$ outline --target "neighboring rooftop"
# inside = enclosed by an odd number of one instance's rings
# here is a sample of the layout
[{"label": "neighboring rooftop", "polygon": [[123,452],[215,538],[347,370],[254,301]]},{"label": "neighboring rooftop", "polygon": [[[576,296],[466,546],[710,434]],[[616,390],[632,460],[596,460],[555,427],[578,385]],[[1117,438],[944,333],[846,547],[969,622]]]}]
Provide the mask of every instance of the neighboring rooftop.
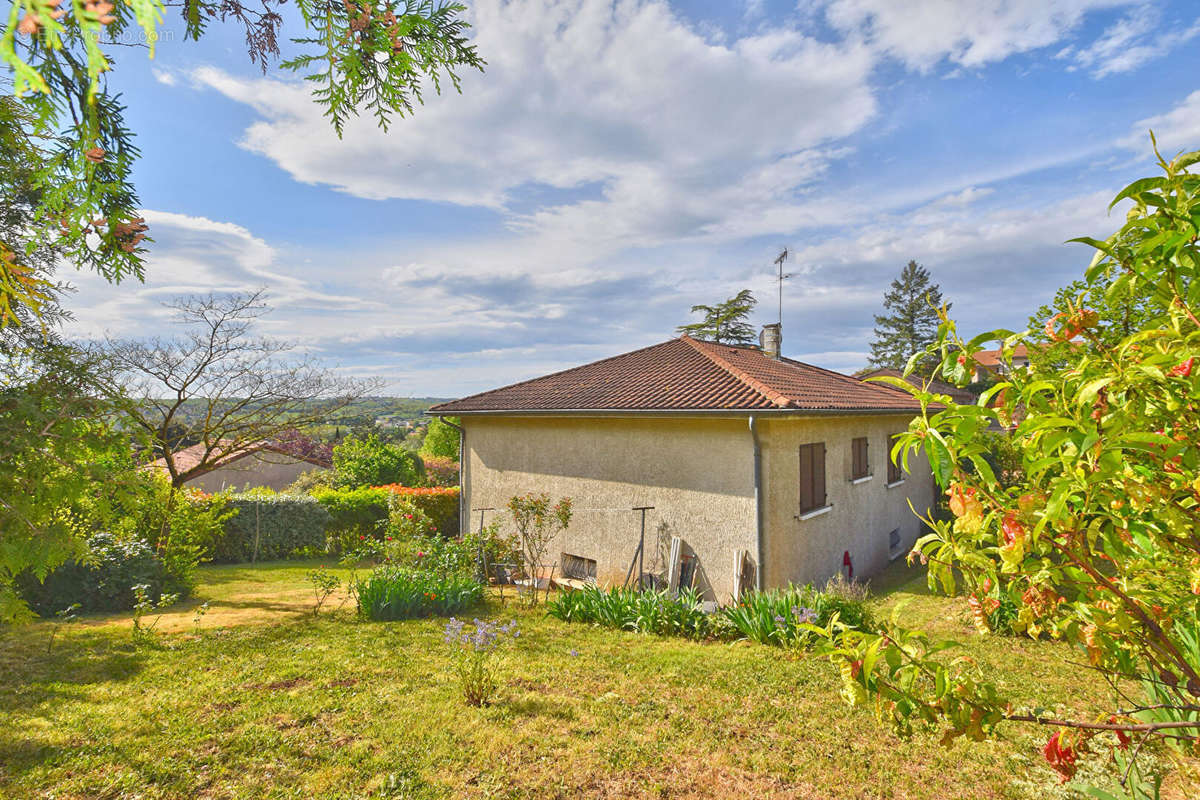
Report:
[{"label": "neighboring rooftop", "polygon": [[[243,447],[239,450],[233,450],[233,444],[229,444],[230,452],[220,453],[221,443],[213,450],[218,453],[217,458],[210,462],[211,469],[215,469],[226,466],[254,453],[265,452],[272,452],[327,468],[332,465],[329,461],[292,452],[286,448],[267,442],[260,442]],[[205,445],[197,444],[174,452],[174,460],[177,472],[184,473],[199,465],[205,453]],[[146,468],[157,469],[167,473],[166,460],[161,457],[145,465]]]},{"label": "neighboring rooftop", "polygon": [[916,401],[901,390],[881,384],[866,384],[853,377],[783,357],[775,360],[755,347],[739,347],[697,340],[685,335],[666,342],[570,369],[435,406],[427,413],[451,415],[495,412],[641,411],[705,410],[888,411],[906,412],[920,410]]},{"label": "neighboring rooftop", "polygon": [[[974,353],[973,358],[979,365],[987,367],[995,367],[1001,363],[1002,349],[993,349],[991,350],[982,350]],[[1017,344],[1012,350],[1011,356],[1014,361],[1020,363],[1024,362],[1028,360],[1028,351],[1025,344]]]}]

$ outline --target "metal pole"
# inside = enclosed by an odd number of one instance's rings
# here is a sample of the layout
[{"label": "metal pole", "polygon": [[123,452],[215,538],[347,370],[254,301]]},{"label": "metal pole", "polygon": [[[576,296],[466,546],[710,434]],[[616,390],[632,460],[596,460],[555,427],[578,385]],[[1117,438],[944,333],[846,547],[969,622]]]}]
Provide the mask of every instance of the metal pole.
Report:
[{"label": "metal pole", "polygon": [[484,518],[486,511],[497,510],[493,507],[473,508],[472,511],[479,511],[480,517],[478,551],[478,567],[477,576],[486,584],[487,578],[484,541],[483,543]]},{"label": "metal pole", "polygon": [[644,558],[645,548],[644,544],[645,538],[645,531],[646,511],[653,509],[655,507],[636,507],[632,510],[641,511],[641,527],[638,552],[638,559],[639,563],[638,568],[639,574],[638,591],[644,590]]}]

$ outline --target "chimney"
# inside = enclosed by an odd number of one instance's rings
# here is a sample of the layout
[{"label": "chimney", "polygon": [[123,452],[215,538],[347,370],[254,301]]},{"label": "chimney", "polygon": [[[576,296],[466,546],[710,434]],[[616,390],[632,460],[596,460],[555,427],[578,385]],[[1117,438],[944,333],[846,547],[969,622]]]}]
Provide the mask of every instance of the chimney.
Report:
[{"label": "chimney", "polygon": [[781,324],[777,323],[771,323],[763,326],[760,336],[760,348],[764,354],[768,357],[776,360],[780,359],[781,344],[782,338]]}]

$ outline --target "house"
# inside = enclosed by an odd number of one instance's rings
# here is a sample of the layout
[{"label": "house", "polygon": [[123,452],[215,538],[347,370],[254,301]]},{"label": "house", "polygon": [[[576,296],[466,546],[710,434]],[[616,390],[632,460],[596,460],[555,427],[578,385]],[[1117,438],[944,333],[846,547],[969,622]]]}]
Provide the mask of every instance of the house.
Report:
[{"label": "house", "polygon": [[[282,490],[295,481],[302,473],[317,469],[330,469],[331,463],[318,458],[294,454],[275,444],[260,442],[218,457],[215,461],[212,469],[186,482],[186,486],[212,493],[228,489],[237,490],[261,487]],[[205,453],[204,444],[198,444],[175,452],[174,459],[177,471],[185,472],[199,464]],[[145,466],[168,474],[165,459],[160,458]]]},{"label": "house", "polygon": [[890,377],[904,380],[916,387],[925,387],[931,392],[949,396],[958,404],[974,404],[977,399],[975,395],[969,391],[946,382],[934,379],[927,379],[915,374],[904,376],[903,371],[891,368],[877,368],[856,373],[855,377],[865,381],[871,378],[880,377]]},{"label": "house", "polygon": [[[911,548],[923,525],[914,512],[923,513],[933,504],[933,481],[924,458],[909,460],[909,474],[889,463],[892,436],[905,429],[919,407],[907,393],[780,356],[780,326],[764,327],[761,347],[736,347],[681,337],[601,361],[435,406],[428,414],[460,416],[463,442],[461,473],[464,530],[484,516],[506,521],[503,508],[510,497],[532,491],[573,498],[575,512],[568,529],[553,542],[548,554],[559,574],[618,585],[645,571],[667,585],[692,584],[711,600],[725,602],[751,587],[826,580],[840,572],[865,579]],[[648,507],[643,539],[641,508]]]},{"label": "house", "polygon": [[[992,374],[1002,376],[1008,371],[1009,367],[1003,359],[1001,349],[977,351],[973,356],[976,366],[972,380],[976,382],[980,382]],[[1013,368],[1028,366],[1029,362],[1028,350],[1026,344],[1018,344],[1012,349],[1011,360]]]}]

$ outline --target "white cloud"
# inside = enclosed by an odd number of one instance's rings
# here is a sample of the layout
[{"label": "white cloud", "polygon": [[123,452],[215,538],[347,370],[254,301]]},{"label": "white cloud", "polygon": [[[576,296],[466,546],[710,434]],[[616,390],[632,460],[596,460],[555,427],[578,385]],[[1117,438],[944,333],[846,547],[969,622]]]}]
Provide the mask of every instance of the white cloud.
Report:
[{"label": "white cloud", "polygon": [[1156,137],[1160,152],[1168,159],[1180,151],[1190,151],[1200,149],[1200,89],[1193,92],[1168,112],[1140,120],[1133,125],[1131,133],[1120,141],[1121,145],[1139,153],[1148,153],[1149,144],[1149,131],[1153,131]]},{"label": "white cloud", "polygon": [[1156,58],[1164,56],[1176,47],[1200,35],[1200,19],[1188,27],[1175,29],[1164,25],[1159,9],[1149,3],[1141,3],[1114,23],[1088,47],[1080,50],[1070,48],[1060,53],[1060,57],[1071,58],[1077,67],[1090,71],[1093,77],[1100,78],[1113,74],[1129,72]]},{"label": "white cloud", "polygon": [[152,73],[156,81],[161,84],[172,87],[177,86],[177,77],[172,73],[158,69],[153,69]]},{"label": "white cloud", "polygon": [[945,59],[963,67],[974,68],[1001,61],[1014,54],[1027,52],[1054,44],[1075,30],[1089,11],[1131,4],[1129,0],[967,0],[830,0],[826,8],[826,15],[831,24],[848,35],[863,36],[871,46],[912,68],[926,73]]},{"label": "white cloud", "polygon": [[[706,233],[754,233],[760,223],[728,224],[731,213],[753,218],[776,206],[793,204],[793,192],[818,176],[834,153],[825,145],[859,131],[875,114],[876,103],[868,81],[874,60],[862,45],[820,42],[795,30],[779,27],[722,44],[688,26],[664,3],[657,0],[483,0],[472,7],[477,46],[489,61],[486,75],[465,75],[462,96],[430,97],[427,105],[384,135],[371,119],[353,120],[338,143],[304,84],[238,78],[210,68],[196,69],[193,79],[255,109],[263,117],[246,130],[242,146],[270,158],[299,181],[324,184],[366,198],[407,198],[495,208],[510,216],[516,230],[585,249],[646,244]],[[552,187],[559,201],[527,213],[513,213],[528,186]]]}]

